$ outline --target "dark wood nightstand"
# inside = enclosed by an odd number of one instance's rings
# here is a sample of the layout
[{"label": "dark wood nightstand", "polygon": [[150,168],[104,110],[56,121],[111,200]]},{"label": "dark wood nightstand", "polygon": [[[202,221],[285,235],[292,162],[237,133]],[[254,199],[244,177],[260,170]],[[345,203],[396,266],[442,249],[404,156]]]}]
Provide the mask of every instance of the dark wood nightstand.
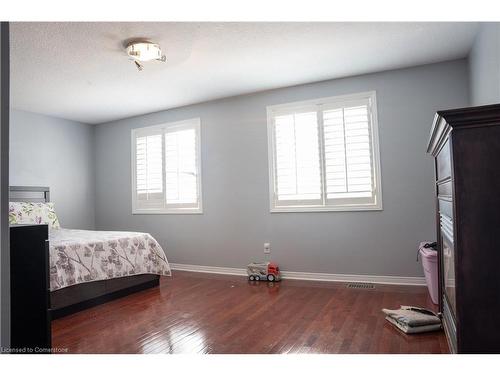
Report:
[{"label": "dark wood nightstand", "polygon": [[11,297],[11,347],[15,352],[28,353],[47,352],[51,347],[51,335],[49,275],[49,256],[48,225],[16,225],[10,227]]}]

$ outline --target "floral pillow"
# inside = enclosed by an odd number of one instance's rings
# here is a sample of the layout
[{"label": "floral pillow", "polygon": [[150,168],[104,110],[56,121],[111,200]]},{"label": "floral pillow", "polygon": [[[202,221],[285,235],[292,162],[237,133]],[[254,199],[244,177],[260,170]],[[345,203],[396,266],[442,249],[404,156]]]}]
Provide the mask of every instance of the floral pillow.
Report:
[{"label": "floral pillow", "polygon": [[26,202],[9,202],[9,224],[48,224],[49,228],[57,229],[61,227],[54,208],[54,203],[50,202],[46,203]]}]

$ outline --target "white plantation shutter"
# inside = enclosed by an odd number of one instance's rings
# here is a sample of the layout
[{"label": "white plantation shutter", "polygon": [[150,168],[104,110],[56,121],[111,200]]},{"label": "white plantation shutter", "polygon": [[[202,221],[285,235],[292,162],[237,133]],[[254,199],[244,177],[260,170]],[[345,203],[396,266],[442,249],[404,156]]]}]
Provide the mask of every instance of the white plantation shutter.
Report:
[{"label": "white plantation shutter", "polygon": [[324,131],[326,187],[327,199],[346,198],[371,197],[373,192],[371,151],[370,140],[370,128],[368,118],[368,105],[346,107],[322,112]]},{"label": "white plantation shutter", "polygon": [[197,182],[198,177],[197,168],[197,157],[196,132],[194,128],[168,131],[165,135],[165,159],[166,181],[166,202],[167,206],[179,207],[181,206],[188,207],[197,206],[198,199]]},{"label": "white plantation shutter", "polygon": [[349,210],[381,209],[381,202],[377,127],[376,120],[375,92],[268,107],[270,160],[271,211]]},{"label": "white plantation shutter", "polygon": [[133,213],[201,213],[200,134],[200,119],[195,119],[132,130],[133,163],[132,190]]},{"label": "white plantation shutter", "polygon": [[306,112],[275,117],[276,164],[276,198],[284,204],[287,200],[291,204],[296,204],[297,201],[321,202],[321,181],[319,139],[316,112]]},{"label": "white plantation shutter", "polygon": [[138,205],[142,207],[154,207],[163,202],[163,198],[162,155],[162,134],[159,132],[153,132],[149,135],[139,135],[136,139],[136,197]]}]

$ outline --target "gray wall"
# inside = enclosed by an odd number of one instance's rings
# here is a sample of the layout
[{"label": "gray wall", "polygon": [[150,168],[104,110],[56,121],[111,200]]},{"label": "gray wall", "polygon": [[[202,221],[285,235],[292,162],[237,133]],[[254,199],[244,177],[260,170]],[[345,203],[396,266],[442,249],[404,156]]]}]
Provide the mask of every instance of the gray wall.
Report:
[{"label": "gray wall", "polygon": [[[418,241],[435,239],[432,158],[424,153],[434,112],[439,109],[468,105],[468,66],[465,60],[456,61],[291,87],[204,103],[103,124],[96,126],[96,227],[100,230],[131,230],[151,232],[159,241],[171,262],[212,266],[242,267],[251,261],[263,259],[263,242],[271,242],[272,256],[284,270],[352,274],[422,276],[421,265],[415,262]],[[384,212],[270,213],[269,208],[266,106],[294,101],[358,92],[377,90]],[[204,213],[200,215],[131,215],[131,129],[194,117],[201,117],[202,175]]]},{"label": "gray wall", "polygon": [[95,170],[94,141],[94,126],[71,121],[23,111],[12,110],[10,128],[10,185],[24,185],[49,186],[51,190],[51,199],[55,204],[61,226],[69,228],[88,229],[95,229]]},{"label": "gray wall", "polygon": [[10,346],[10,262],[9,239],[8,209],[9,151],[9,103],[10,81],[9,42],[9,24],[6,22],[0,22],[0,85],[1,89],[0,94],[0,153],[1,157],[0,166],[0,267],[0,347],[7,348]]},{"label": "gray wall", "polygon": [[483,105],[487,104],[500,103],[500,23],[482,23],[469,56],[470,75],[470,93],[471,105]]}]

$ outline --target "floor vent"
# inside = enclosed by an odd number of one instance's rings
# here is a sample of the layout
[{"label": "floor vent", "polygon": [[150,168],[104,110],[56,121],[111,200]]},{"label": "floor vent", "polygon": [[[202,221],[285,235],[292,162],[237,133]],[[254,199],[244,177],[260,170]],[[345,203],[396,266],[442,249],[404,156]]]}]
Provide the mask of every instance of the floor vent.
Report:
[{"label": "floor vent", "polygon": [[347,284],[347,288],[356,289],[375,289],[375,285],[371,283],[361,283],[355,282],[357,283],[349,283]]}]

